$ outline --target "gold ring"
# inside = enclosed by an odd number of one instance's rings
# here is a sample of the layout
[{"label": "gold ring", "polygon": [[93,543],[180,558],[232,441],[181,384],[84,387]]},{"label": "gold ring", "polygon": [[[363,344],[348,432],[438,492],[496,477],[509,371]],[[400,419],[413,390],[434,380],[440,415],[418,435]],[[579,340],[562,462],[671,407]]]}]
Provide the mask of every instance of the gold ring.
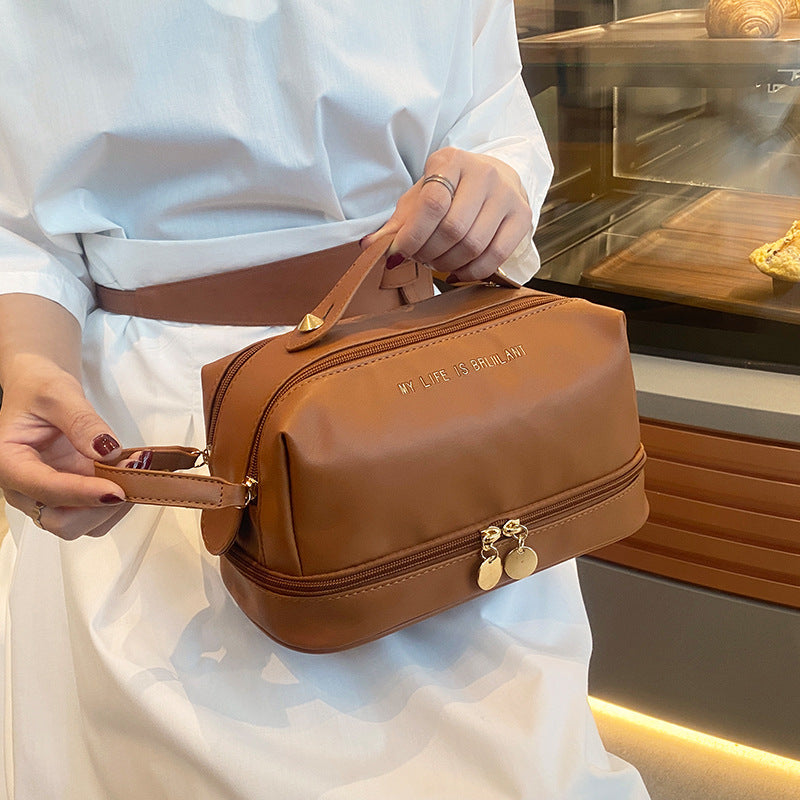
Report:
[{"label": "gold ring", "polygon": [[439,174],[433,174],[424,178],[422,182],[423,186],[430,182],[435,182],[440,184],[446,188],[451,197],[451,202],[454,198],[455,194],[455,186],[445,177]]},{"label": "gold ring", "polygon": [[40,529],[45,530],[43,525],[41,521],[41,514],[42,510],[46,507],[45,504],[40,501],[36,501],[34,505],[34,510],[32,516],[33,523]]}]

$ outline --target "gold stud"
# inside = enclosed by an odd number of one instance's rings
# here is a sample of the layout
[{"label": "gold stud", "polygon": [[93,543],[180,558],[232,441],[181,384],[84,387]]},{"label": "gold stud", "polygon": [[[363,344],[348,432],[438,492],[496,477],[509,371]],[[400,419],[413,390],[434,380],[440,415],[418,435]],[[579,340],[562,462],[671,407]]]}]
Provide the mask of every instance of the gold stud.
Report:
[{"label": "gold stud", "polygon": [[324,324],[324,320],[313,314],[309,313],[304,316],[303,319],[297,327],[297,332],[306,333],[316,330]]}]

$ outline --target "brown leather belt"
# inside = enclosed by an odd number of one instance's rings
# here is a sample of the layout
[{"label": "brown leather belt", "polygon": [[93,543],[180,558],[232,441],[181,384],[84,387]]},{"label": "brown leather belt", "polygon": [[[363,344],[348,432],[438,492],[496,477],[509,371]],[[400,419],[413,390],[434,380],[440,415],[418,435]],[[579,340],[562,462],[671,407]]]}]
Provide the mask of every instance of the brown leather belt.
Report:
[{"label": "brown leather belt", "polygon": [[[129,290],[122,290],[96,285],[97,305],[108,312],[168,321],[228,325],[295,325],[324,298],[361,252],[358,243],[351,243],[313,253],[229,272]],[[347,311],[347,316],[385,311],[430,297],[433,292],[431,270],[414,262],[408,260],[392,270],[375,270],[362,285]]]}]

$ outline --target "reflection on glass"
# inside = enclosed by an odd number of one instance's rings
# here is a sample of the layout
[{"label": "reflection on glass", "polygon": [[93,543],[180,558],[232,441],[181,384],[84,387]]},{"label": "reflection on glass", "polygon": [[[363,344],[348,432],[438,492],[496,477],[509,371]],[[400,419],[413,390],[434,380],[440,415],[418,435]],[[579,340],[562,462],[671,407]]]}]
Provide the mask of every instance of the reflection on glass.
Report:
[{"label": "reflection on glass", "polygon": [[722,329],[713,358],[799,371],[800,355],[786,344],[800,322],[799,292],[777,291],[771,279],[755,268],[748,257],[755,248],[782,237],[800,215],[800,20],[785,20],[776,39],[724,40],[707,37],[702,1],[675,3],[635,0],[584,3],[517,1],[517,12],[525,79],[553,157],[556,172],[535,238],[543,261],[537,280],[577,287],[569,290],[621,307],[628,312],[633,344],[651,350],[685,349],[687,357],[710,357],[708,342]]}]

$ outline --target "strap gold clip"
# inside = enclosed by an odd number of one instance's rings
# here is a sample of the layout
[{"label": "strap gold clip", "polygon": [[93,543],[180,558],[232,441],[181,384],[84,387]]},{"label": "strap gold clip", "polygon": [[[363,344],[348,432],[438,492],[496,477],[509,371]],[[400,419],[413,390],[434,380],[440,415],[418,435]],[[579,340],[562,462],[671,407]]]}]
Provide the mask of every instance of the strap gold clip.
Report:
[{"label": "strap gold clip", "polygon": [[209,465],[210,455],[210,449],[207,447],[202,450],[196,450],[196,460],[192,468],[197,468]]}]

